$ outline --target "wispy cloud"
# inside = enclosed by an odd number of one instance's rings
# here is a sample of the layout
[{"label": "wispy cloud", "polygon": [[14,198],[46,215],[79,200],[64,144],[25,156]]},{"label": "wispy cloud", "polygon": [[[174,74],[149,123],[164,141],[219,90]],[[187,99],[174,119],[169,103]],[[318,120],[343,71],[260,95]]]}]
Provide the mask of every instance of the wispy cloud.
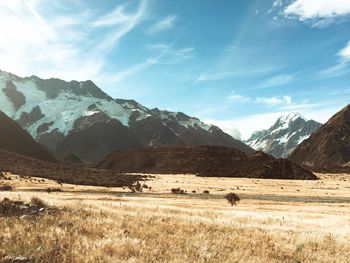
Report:
[{"label": "wispy cloud", "polygon": [[84,79],[93,78],[102,73],[106,57],[118,44],[123,37],[135,28],[144,18],[146,14],[147,0],[141,0],[136,10],[132,10],[126,5],[116,6],[111,12],[97,16],[95,10],[91,10],[85,7],[73,13],[60,8],[62,13],[57,12],[49,15],[42,10],[51,7],[49,1],[41,0],[29,1],[18,0],[14,1],[0,1],[0,13],[2,20],[0,24],[0,34],[7,37],[0,40],[0,68],[9,71],[22,75],[36,74],[46,78],[54,76],[65,79]]},{"label": "wispy cloud", "polygon": [[340,51],[338,54],[338,56],[342,58],[343,59],[349,60],[350,58],[350,40],[345,47],[341,50]]},{"label": "wispy cloud", "polygon": [[270,78],[266,80],[254,88],[252,89],[262,89],[279,86],[283,86],[295,80],[295,75],[285,74],[281,75],[278,75]]},{"label": "wispy cloud", "polygon": [[149,27],[146,31],[147,34],[153,34],[158,33],[165,30],[173,28],[177,19],[178,19],[176,15],[170,15],[158,22]]},{"label": "wispy cloud", "polygon": [[150,59],[146,61],[138,64],[133,65],[121,71],[114,74],[109,74],[103,75],[100,77],[107,79],[108,79],[109,82],[120,82],[132,76],[133,76],[141,71],[142,71],[156,64],[156,62]]},{"label": "wispy cloud", "polygon": [[320,78],[331,78],[340,76],[349,73],[350,69],[350,41],[349,41],[344,48],[339,51],[337,55],[338,56],[338,60],[337,64],[323,70],[318,74]]},{"label": "wispy cloud", "polygon": [[178,64],[190,59],[194,56],[194,48],[182,48],[178,49],[174,48],[170,45],[164,44],[154,44],[149,46],[148,45],[148,49],[153,51],[156,53],[147,59],[143,62],[133,65],[116,73],[107,74],[103,74],[100,78],[108,79],[108,82],[120,82],[135,75],[136,74],[151,67],[155,65],[165,65]]},{"label": "wispy cloud", "polygon": [[181,63],[185,61],[194,57],[195,53],[195,48],[191,47],[180,48],[176,48],[169,44],[165,44],[161,43],[162,44],[155,44],[148,46],[148,49],[155,52],[155,54],[152,58],[153,62],[154,60],[156,64],[164,64],[162,65],[171,64],[176,64]]},{"label": "wispy cloud", "polygon": [[278,69],[280,67],[260,67],[258,68],[248,68],[244,70],[227,70],[218,68],[207,71],[201,72],[198,76],[195,82],[211,81],[228,79],[236,77],[243,77],[252,75],[257,76],[263,75]]}]

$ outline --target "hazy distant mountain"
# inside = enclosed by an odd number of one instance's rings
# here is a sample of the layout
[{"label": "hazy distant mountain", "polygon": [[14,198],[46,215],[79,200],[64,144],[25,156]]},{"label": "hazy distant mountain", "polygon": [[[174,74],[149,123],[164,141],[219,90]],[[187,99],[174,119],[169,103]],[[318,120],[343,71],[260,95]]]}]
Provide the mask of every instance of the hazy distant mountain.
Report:
[{"label": "hazy distant mountain", "polygon": [[312,169],[318,171],[330,172],[337,171],[350,171],[350,105],[347,106],[335,115],[315,133],[311,135],[309,139],[306,140],[296,148],[294,152],[290,155],[290,159],[297,163],[307,166]]},{"label": "hazy distant mountain", "polygon": [[0,71],[0,109],[13,119],[31,134],[34,138],[53,152],[61,156],[72,154],[83,160],[95,161],[116,150],[138,149],[148,147],[183,145],[217,145],[231,147],[244,151],[253,151],[250,147],[239,141],[234,139],[215,126],[205,124],[198,119],[191,117],[179,112],[171,112],[154,109],[149,109],[132,100],[113,99],[96,86],[92,81],[79,82],[75,81],[67,82],[57,79],[44,80],[35,76],[22,78],[6,72]]},{"label": "hazy distant mountain", "polygon": [[2,112],[0,112],[0,150],[10,151],[16,153],[30,157],[50,162],[57,162],[51,153],[44,147],[38,143],[24,130],[14,121]]},{"label": "hazy distant mountain", "polygon": [[298,113],[291,113],[281,117],[268,129],[254,132],[250,138],[246,142],[248,145],[257,150],[261,150],[276,157],[286,157],[290,155],[293,151],[300,143],[306,139],[322,125],[315,121],[311,120],[307,120]]}]

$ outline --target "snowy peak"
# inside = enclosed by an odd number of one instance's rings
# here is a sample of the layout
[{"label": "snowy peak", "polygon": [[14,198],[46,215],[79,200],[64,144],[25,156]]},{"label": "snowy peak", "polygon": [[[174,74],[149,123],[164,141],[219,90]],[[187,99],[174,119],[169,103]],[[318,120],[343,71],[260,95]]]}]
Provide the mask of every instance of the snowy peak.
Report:
[{"label": "snowy peak", "polygon": [[292,112],[287,114],[286,114],[280,117],[277,121],[277,122],[284,123],[290,123],[300,118],[301,119],[305,121],[307,121],[306,118],[303,117],[300,113],[296,112]]},{"label": "snowy peak", "polygon": [[301,115],[302,114],[296,112],[292,112],[282,116],[268,129],[254,132],[250,138],[246,141],[248,145],[257,150],[261,150],[276,157],[287,157],[300,143],[306,139],[322,125],[312,120],[308,120]]}]

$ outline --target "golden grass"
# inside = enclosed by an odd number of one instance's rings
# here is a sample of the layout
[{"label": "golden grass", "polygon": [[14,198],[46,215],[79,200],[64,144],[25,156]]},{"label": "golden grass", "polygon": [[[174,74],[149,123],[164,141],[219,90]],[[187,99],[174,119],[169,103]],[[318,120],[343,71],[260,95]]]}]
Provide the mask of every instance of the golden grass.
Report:
[{"label": "golden grass", "polygon": [[[43,183],[14,180],[8,182],[16,187],[13,192],[0,192],[0,198],[6,197],[28,201],[33,197],[39,197],[49,205],[64,208],[58,214],[52,215],[45,214],[39,217],[9,218],[0,218],[0,260],[9,257],[23,256],[35,262],[350,262],[350,204],[284,202],[243,199],[237,207],[231,207],[224,198],[196,195],[176,195],[168,194],[173,187],[180,187],[189,191],[197,189],[198,193],[205,189],[222,197],[233,188],[239,186],[238,194],[244,193],[284,195],[281,186],[293,195],[313,195],[328,196],[328,191],[339,197],[348,197],[344,190],[350,183],[343,180],[344,175],[333,178],[323,175],[321,180],[312,184],[305,181],[258,180],[210,178],[198,178],[191,176],[162,175],[146,183],[153,187],[151,191],[147,190],[145,194],[126,194],[128,190],[65,185],[60,186],[50,180]],[[61,187],[65,192],[49,193],[39,190],[48,187]],[[328,190],[339,184],[339,190]],[[321,189],[310,189],[316,186]]]}]

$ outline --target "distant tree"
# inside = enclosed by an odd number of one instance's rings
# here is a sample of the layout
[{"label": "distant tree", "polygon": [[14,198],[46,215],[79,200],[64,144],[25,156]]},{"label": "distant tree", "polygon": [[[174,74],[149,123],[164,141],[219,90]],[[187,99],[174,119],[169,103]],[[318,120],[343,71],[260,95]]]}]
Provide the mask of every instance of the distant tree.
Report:
[{"label": "distant tree", "polygon": [[238,205],[236,204],[240,201],[240,197],[236,194],[232,192],[230,193],[228,193],[225,197],[228,202],[233,206],[234,205]]}]

